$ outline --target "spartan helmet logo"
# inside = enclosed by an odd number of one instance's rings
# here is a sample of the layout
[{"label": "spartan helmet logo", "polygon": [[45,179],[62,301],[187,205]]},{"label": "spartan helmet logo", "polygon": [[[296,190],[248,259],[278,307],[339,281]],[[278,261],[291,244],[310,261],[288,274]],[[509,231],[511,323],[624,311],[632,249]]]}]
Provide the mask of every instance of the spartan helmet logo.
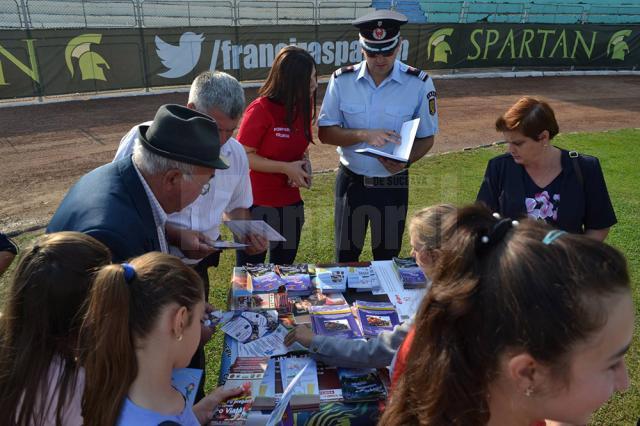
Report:
[{"label": "spartan helmet logo", "polygon": [[433,62],[439,62],[448,63],[448,55],[452,53],[450,45],[444,40],[447,36],[451,36],[453,32],[453,28],[444,28],[437,31],[433,33],[429,39],[428,44],[428,59],[432,59],[432,47],[433,49]]},{"label": "spartan helmet logo", "polygon": [[72,39],[67,45],[65,52],[65,60],[72,78],[75,72],[72,58],[77,58],[82,80],[100,80],[105,81],[107,80],[104,73],[104,68],[110,69],[109,65],[101,55],[91,51],[91,44],[99,44],[101,41],[101,34],[84,34]]},{"label": "spartan helmet logo", "polygon": [[619,60],[623,61],[630,50],[628,44],[623,40],[631,34],[632,30],[620,30],[613,34],[609,41],[607,48],[607,55],[611,57],[611,59],[615,60]]}]

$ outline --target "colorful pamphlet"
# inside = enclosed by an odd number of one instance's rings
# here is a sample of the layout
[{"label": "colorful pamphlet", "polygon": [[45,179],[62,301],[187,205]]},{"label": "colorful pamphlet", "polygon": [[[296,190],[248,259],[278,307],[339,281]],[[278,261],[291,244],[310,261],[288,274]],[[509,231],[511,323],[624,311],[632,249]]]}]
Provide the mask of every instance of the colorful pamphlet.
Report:
[{"label": "colorful pamphlet", "polygon": [[341,384],[343,398],[345,402],[374,401],[386,399],[387,392],[379,376],[377,370],[373,369],[355,369],[339,368],[338,373]]},{"label": "colorful pamphlet", "polygon": [[276,270],[283,281],[289,295],[292,296],[306,296],[311,294],[312,288],[311,279],[309,273],[308,264],[294,264],[290,265],[277,265]]},{"label": "colorful pamphlet", "polygon": [[201,369],[187,368],[182,368],[180,369],[174,369],[172,372],[171,382],[173,387],[177,390],[184,396],[187,406],[193,406],[195,397],[199,383],[201,379],[203,371]]},{"label": "colorful pamphlet", "polygon": [[311,307],[310,310],[312,329],[315,334],[324,335],[337,336],[347,338],[358,338],[362,337],[362,333],[352,313],[351,308],[347,305],[339,305],[337,306],[325,306]]},{"label": "colorful pamphlet", "polygon": [[235,311],[233,318],[221,326],[221,330],[241,343],[246,343],[261,338],[274,331],[278,328],[278,313],[274,310],[267,310],[263,311]]},{"label": "colorful pamphlet", "polygon": [[292,381],[304,368],[304,372],[292,390],[292,397],[290,401],[292,408],[311,408],[318,407],[320,402],[318,379],[316,361],[306,355],[302,356],[293,356],[283,357],[279,359],[282,385],[286,390]]},{"label": "colorful pamphlet", "polygon": [[375,289],[380,288],[380,283],[374,270],[371,266],[366,266],[360,267],[350,266],[347,270],[347,284],[349,288],[356,289],[359,291],[372,291]]},{"label": "colorful pamphlet", "polygon": [[277,358],[269,358],[267,366],[262,381],[260,385],[253,404],[253,409],[271,409],[275,406],[276,400],[276,390],[275,386],[276,368]]},{"label": "colorful pamphlet", "polygon": [[249,296],[240,296],[235,298],[233,302],[233,308],[236,310],[276,310],[280,313],[287,313],[291,312],[291,307],[288,298],[287,293],[257,293]]},{"label": "colorful pamphlet", "polygon": [[290,330],[279,324],[275,331],[258,339],[250,341],[247,343],[238,343],[238,355],[242,357],[267,357],[285,354],[292,351],[306,351],[306,348],[296,341],[289,348],[284,344],[284,340],[289,331]]},{"label": "colorful pamphlet", "polygon": [[255,396],[260,393],[260,388],[267,366],[268,358],[258,357],[250,358],[238,357],[232,366],[227,376],[224,387],[228,389],[242,387],[249,393],[233,397],[223,402],[218,405],[211,421],[210,425],[227,425],[244,424],[252,407]]},{"label": "colorful pamphlet", "polygon": [[314,284],[319,291],[323,293],[328,293],[345,292],[347,287],[347,267],[324,267],[316,266],[315,270],[316,276],[314,279]]},{"label": "colorful pamphlet", "polygon": [[251,285],[247,278],[247,274],[248,275],[243,267],[234,267],[233,270],[232,281],[231,285],[232,297],[234,300],[239,297],[246,296],[251,296],[253,292]]},{"label": "colorful pamphlet", "polygon": [[336,305],[342,305],[347,304],[346,300],[340,293],[330,294],[325,294],[318,292],[313,292],[308,298],[294,297],[290,298],[290,302],[294,315],[298,316],[308,314],[309,312],[309,308],[313,306]]},{"label": "colorful pamphlet", "polygon": [[357,309],[363,332],[366,337],[374,337],[384,331],[392,331],[394,327],[400,323],[399,317],[394,305],[392,303],[357,301],[353,304]]},{"label": "colorful pamphlet", "polygon": [[425,288],[427,285],[427,279],[421,268],[417,264],[413,258],[400,258],[394,257],[393,262],[405,289]]},{"label": "colorful pamphlet", "polygon": [[282,286],[284,286],[284,282],[276,272],[274,264],[246,264],[245,269],[248,274],[248,281],[250,282],[253,289],[253,293],[257,293],[276,292]]},{"label": "colorful pamphlet", "polygon": [[326,365],[319,362],[317,364],[318,384],[319,382],[320,401],[321,403],[336,402],[343,400],[341,385],[336,367]]}]

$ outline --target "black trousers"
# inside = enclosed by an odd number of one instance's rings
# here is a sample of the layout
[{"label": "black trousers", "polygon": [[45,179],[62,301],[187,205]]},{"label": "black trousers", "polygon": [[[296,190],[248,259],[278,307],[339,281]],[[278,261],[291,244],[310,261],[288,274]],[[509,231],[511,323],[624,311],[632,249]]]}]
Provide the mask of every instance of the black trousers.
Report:
[{"label": "black trousers", "polygon": [[[217,267],[219,263],[220,252],[216,252],[204,258],[197,264],[193,266],[193,268],[203,280],[205,295],[205,301],[209,302],[209,295],[210,285],[208,273],[209,267]],[[199,345],[188,366],[190,368],[202,369],[203,373],[200,383],[197,390],[194,402],[196,403],[204,397],[204,387],[206,376],[206,360],[205,356],[204,345]]]},{"label": "black trousers", "polygon": [[408,206],[408,171],[404,171],[393,176],[381,178],[371,178],[356,174],[341,165],[336,177],[334,226],[336,247],[335,254],[337,262],[353,262],[358,261],[363,248],[367,227],[371,224],[371,241],[374,260],[388,260],[400,253]]},{"label": "black trousers", "polygon": [[[256,206],[255,205],[250,208],[252,220],[263,220],[285,237],[286,242],[271,242],[268,249],[269,255],[269,262],[276,264],[289,264],[294,263],[300,241],[301,231],[305,221],[304,212],[304,201],[299,202],[291,205],[280,207]],[[238,250],[236,253],[236,266],[242,266],[248,263],[264,263],[266,258],[266,252],[261,253],[254,255],[247,255],[246,252]]]}]

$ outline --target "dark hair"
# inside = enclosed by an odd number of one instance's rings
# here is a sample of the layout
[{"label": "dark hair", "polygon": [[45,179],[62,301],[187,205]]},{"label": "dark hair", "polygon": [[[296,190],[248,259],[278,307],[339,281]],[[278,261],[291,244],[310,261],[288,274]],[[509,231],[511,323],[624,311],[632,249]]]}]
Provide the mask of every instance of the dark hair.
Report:
[{"label": "dark hair", "polygon": [[496,120],[495,126],[497,131],[501,132],[512,131],[517,131],[521,133],[525,136],[537,141],[541,133],[546,130],[549,132],[549,139],[553,139],[559,133],[559,127],[553,110],[546,102],[530,97],[522,97],[506,112]]},{"label": "dark hair", "polygon": [[[43,425],[51,412],[55,408],[56,425],[62,425],[62,414],[65,406],[77,390],[75,387],[78,367],[75,361],[77,343],[84,307],[91,285],[94,270],[111,262],[111,255],[107,247],[90,236],[75,232],[60,232],[39,237],[31,248],[23,252],[8,286],[0,323],[0,410],[7,423],[21,425]],[[60,357],[58,383],[49,383],[53,362],[56,357]],[[54,385],[58,396],[57,407],[51,406],[52,402],[45,399]]]},{"label": "dark hair", "polygon": [[316,91],[310,93],[311,74],[316,65],[314,59],[306,50],[293,46],[285,46],[278,54],[274,60],[266,81],[259,91],[259,95],[285,106],[287,124],[293,132],[293,124],[301,114],[303,125],[303,131],[308,141],[312,142],[311,122],[316,116]]},{"label": "dark hair", "polygon": [[414,338],[409,354],[406,368],[380,424],[389,425],[485,425],[490,416],[487,398],[489,384],[497,377],[500,356],[510,350],[522,350],[553,370],[554,375],[566,383],[569,377],[567,365],[576,344],[585,340],[606,324],[608,312],[608,297],[630,291],[628,270],[623,255],[612,247],[581,235],[565,234],[549,245],[541,242],[550,229],[546,224],[526,219],[511,229],[494,245],[485,247],[480,241],[499,222],[484,206],[470,206],[447,218],[444,232],[445,242],[433,279],[433,284],[416,317]]},{"label": "dark hair", "polygon": [[135,272],[129,280],[125,280],[125,271],[123,265],[112,265],[105,267],[98,273],[90,296],[88,308],[82,331],[82,341],[84,348],[82,359],[85,370],[86,383],[82,403],[84,421],[86,426],[99,425],[110,426],[116,423],[129,388],[137,375],[138,367],[134,346],[137,340],[146,337],[152,330],[163,308],[172,302],[185,307],[191,312],[194,306],[204,298],[203,284],[197,273],[174,256],[152,252],[129,261]]}]

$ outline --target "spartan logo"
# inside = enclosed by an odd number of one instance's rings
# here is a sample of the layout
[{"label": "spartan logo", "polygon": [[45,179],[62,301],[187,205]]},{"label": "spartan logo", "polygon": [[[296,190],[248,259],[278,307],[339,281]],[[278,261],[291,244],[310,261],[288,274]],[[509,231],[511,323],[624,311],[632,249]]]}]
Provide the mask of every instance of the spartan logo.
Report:
[{"label": "spartan logo", "polygon": [[433,33],[429,39],[428,44],[428,59],[432,59],[432,47],[433,49],[433,62],[439,62],[448,63],[448,55],[452,53],[450,45],[444,40],[447,36],[451,36],[454,30],[453,28],[444,28],[437,31]]},{"label": "spartan logo", "polygon": [[76,58],[80,69],[82,80],[99,80],[106,81],[103,67],[107,69],[111,69],[109,65],[103,57],[97,53],[91,51],[91,44],[100,44],[102,36],[101,34],[83,34],[72,39],[68,44],[65,50],[65,58],[66,64],[73,79],[75,72],[72,58]]},{"label": "spartan logo", "polygon": [[611,59],[615,60],[619,60],[623,61],[630,50],[628,44],[623,40],[631,34],[632,30],[620,30],[613,34],[609,41],[607,48],[607,55],[611,57]]}]

